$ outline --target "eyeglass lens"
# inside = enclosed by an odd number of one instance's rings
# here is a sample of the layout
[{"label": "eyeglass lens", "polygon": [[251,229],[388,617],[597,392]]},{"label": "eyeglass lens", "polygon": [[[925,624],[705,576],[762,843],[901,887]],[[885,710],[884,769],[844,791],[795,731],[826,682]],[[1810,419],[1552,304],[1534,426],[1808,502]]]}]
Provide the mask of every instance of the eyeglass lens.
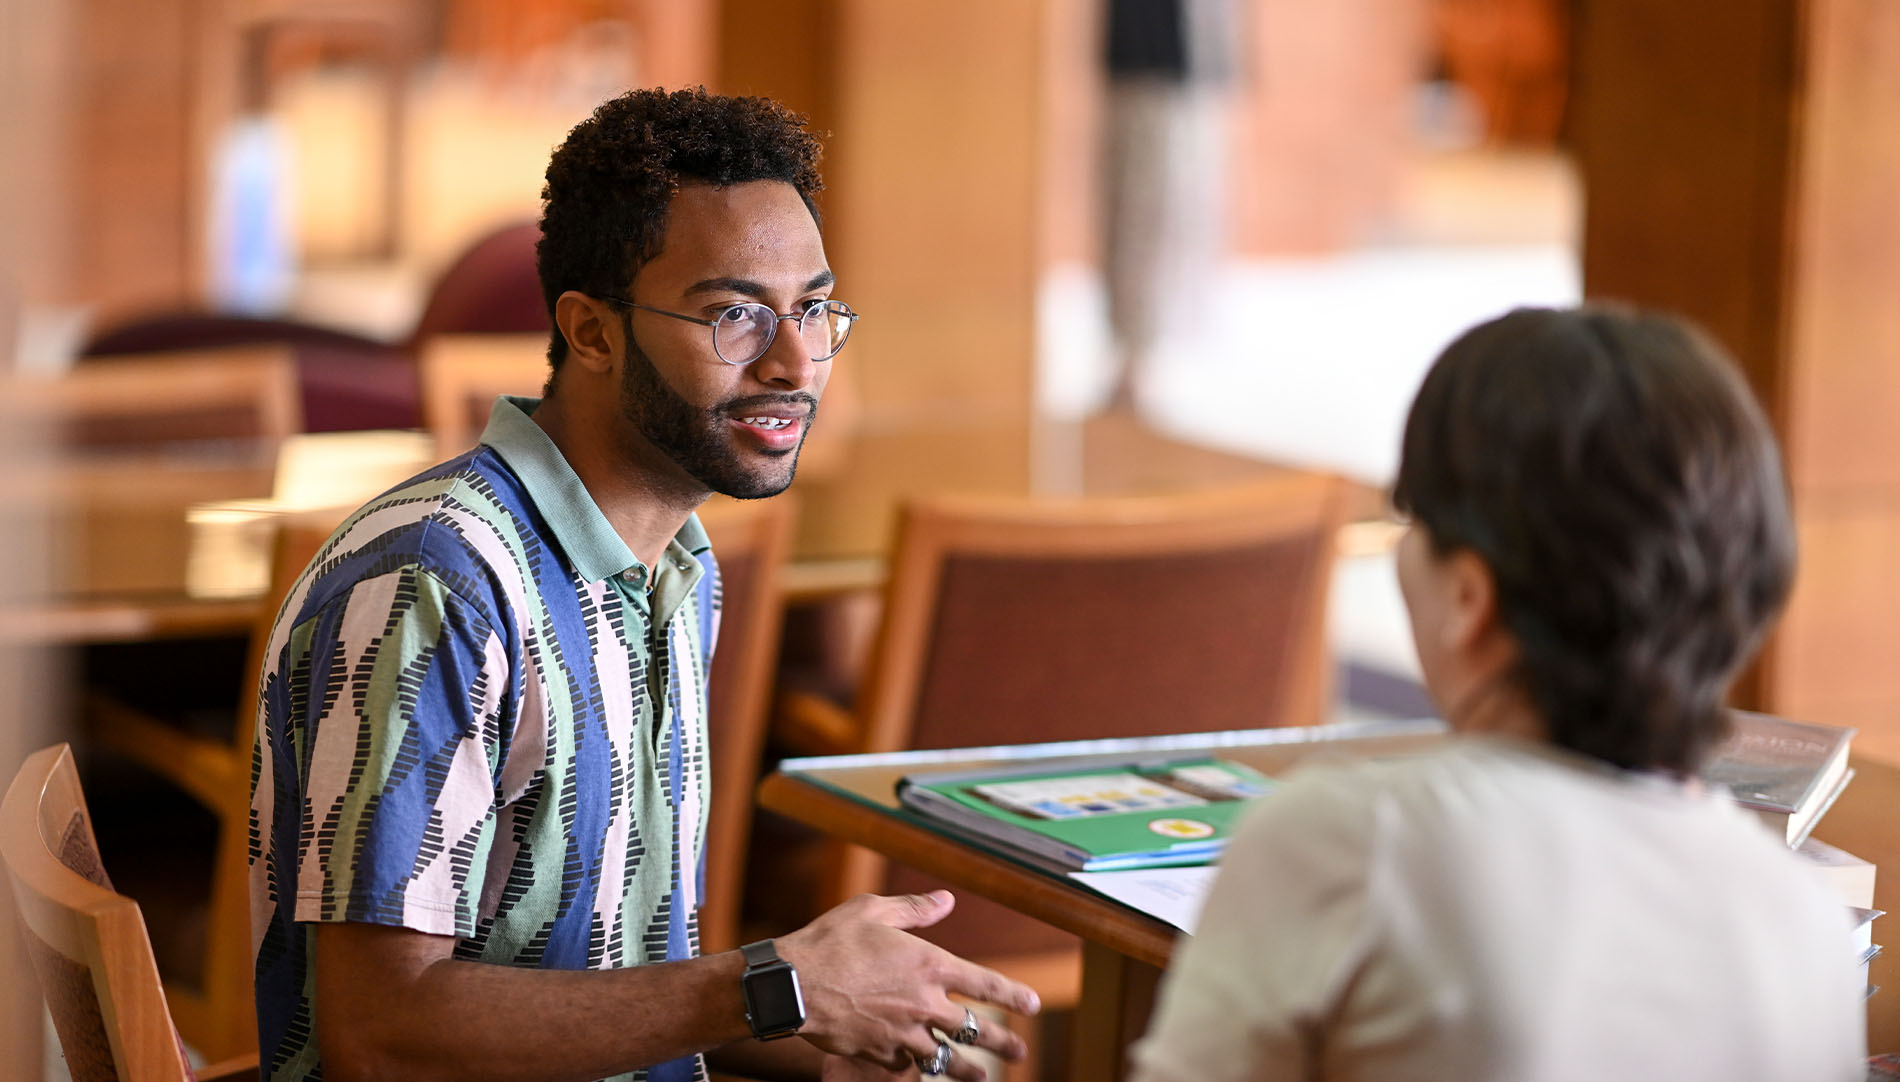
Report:
[{"label": "eyeglass lens", "polygon": [[[763,355],[770,346],[781,318],[771,307],[756,303],[746,303],[727,309],[715,324],[714,347],[721,359],[730,364],[747,364]],[[812,360],[827,360],[841,350],[856,316],[840,302],[823,302],[808,308],[798,321],[799,334]]]}]

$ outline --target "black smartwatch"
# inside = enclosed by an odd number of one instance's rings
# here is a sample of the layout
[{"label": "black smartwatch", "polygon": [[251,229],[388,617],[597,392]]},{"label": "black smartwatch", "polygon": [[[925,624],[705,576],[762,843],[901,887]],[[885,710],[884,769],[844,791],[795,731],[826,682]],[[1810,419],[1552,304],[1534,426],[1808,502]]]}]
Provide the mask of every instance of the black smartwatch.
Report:
[{"label": "black smartwatch", "polygon": [[794,1035],[806,1019],[800,984],[794,967],[776,954],[773,940],[767,939],[741,947],[747,967],[741,979],[749,1026],[757,1039],[768,1040]]}]

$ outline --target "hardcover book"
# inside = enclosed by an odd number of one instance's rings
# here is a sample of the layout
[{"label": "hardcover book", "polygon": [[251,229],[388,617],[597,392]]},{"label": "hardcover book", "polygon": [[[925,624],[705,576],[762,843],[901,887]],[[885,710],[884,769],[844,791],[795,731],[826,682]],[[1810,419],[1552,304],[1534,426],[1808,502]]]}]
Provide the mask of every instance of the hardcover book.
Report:
[{"label": "hardcover book", "polygon": [[1728,789],[1737,803],[1753,811],[1791,846],[1799,846],[1852,777],[1847,761],[1854,729],[1799,722],[1750,712],[1734,711],[1732,735],[1711,754],[1701,773],[1704,782]]},{"label": "hardcover book", "polygon": [[905,776],[896,787],[900,802],[940,827],[970,838],[1022,860],[1060,871],[1098,871],[1210,863],[1216,859],[1247,800],[1266,792],[1274,782],[1243,764],[1211,758],[1179,760],[1118,760]]}]

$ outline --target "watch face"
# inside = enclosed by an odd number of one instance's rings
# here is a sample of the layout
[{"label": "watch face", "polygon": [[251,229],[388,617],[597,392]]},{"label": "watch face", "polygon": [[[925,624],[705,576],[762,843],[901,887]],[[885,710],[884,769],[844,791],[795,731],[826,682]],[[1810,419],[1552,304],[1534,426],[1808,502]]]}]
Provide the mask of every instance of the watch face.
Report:
[{"label": "watch face", "polygon": [[803,1024],[805,1017],[801,991],[794,969],[787,963],[781,962],[746,972],[743,983],[750,1024],[755,1034],[761,1036],[787,1035]]}]

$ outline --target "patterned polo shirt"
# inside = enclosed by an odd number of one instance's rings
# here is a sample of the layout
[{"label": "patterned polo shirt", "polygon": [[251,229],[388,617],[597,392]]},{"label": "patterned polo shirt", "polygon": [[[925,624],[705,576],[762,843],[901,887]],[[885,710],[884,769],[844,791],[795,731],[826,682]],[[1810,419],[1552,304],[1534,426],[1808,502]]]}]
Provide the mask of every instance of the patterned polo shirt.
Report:
[{"label": "patterned polo shirt", "polygon": [[[500,399],[478,448],[402,483],[353,514],[328,541],[285,601],[268,644],[259,699],[251,810],[252,920],[261,1062],[270,1080],[321,1078],[313,1023],[313,922],[361,921],[456,937],[455,958],[527,968],[604,969],[688,958],[697,952],[696,909],[706,809],[705,682],[718,615],[717,569],[696,516],[689,519],[653,570],[638,563],[565,460],[531,416],[535,400]],[[675,1082],[706,1077],[698,1056],[623,1076]]]}]

